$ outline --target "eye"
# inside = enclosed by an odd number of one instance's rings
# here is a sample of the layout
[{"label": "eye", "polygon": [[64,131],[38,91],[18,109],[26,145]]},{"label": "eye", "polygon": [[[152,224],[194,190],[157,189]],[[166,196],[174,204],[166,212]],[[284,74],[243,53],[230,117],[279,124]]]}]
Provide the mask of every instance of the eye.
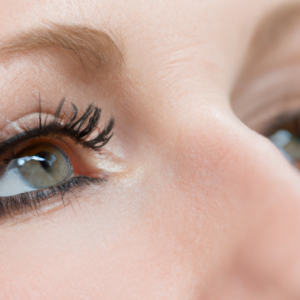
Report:
[{"label": "eye", "polygon": [[0,196],[10,196],[18,194],[51,187],[59,184],[69,179],[72,175],[73,171],[73,167],[67,155],[59,148],[49,144],[43,144],[39,145],[35,145],[25,149],[19,157],[14,159],[6,166],[1,168],[0,187]]},{"label": "eye", "polygon": [[[61,201],[65,204],[63,197],[72,189],[79,189],[84,186],[102,184],[107,181],[110,173],[98,167],[99,159],[103,160],[102,149],[113,136],[112,130],[115,122],[112,117],[102,130],[98,127],[102,110],[90,104],[80,118],[78,115],[78,108],[72,103],[72,113],[61,112],[66,99],[62,99],[54,116],[42,114],[41,103],[38,114],[25,116],[23,121],[18,119],[16,124],[12,123],[10,127],[1,130],[10,134],[10,129],[20,128],[20,132],[10,138],[0,142],[0,218],[7,215],[12,216],[16,214],[21,214],[33,209],[37,210],[43,206],[47,208],[47,203],[51,203],[50,208],[56,201]],[[31,121],[34,127],[27,126]],[[45,201],[51,198],[51,202]]]},{"label": "eye", "polygon": [[274,133],[269,136],[270,139],[274,144],[282,153],[291,164],[294,165],[300,172],[300,120],[298,116],[290,121],[286,122],[281,125],[276,127],[273,131]]}]

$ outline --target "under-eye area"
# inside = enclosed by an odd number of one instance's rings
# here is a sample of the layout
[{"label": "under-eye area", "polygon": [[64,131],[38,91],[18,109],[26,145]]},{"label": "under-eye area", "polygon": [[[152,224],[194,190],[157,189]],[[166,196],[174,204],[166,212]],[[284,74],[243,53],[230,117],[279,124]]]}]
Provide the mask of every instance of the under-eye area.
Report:
[{"label": "under-eye area", "polygon": [[42,104],[40,99],[38,113],[33,116],[38,127],[30,127],[25,119],[25,130],[21,130],[22,125],[10,124],[12,129],[19,128],[18,132],[9,133],[11,129],[5,128],[1,131],[12,136],[0,142],[0,217],[20,215],[33,210],[38,213],[45,206],[55,206],[56,201],[65,204],[70,202],[70,196],[66,202],[65,197],[71,190],[73,194],[77,189],[81,189],[87,186],[101,184],[107,181],[110,174],[103,169],[99,169],[92,159],[93,155],[101,155],[103,147],[109,142],[113,135],[114,120],[111,118],[104,126],[100,126],[101,109],[93,105],[89,105],[82,115],[80,116],[77,106],[71,103],[71,112],[62,108],[67,104],[64,98],[59,104],[54,115],[42,113]]}]

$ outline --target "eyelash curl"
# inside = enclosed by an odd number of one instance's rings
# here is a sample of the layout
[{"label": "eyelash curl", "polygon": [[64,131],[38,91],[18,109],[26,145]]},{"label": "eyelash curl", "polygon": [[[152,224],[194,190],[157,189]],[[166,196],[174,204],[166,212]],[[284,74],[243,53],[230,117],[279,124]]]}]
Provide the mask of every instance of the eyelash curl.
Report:
[{"label": "eyelash curl", "polygon": [[[21,143],[35,138],[44,137],[51,135],[56,137],[59,136],[64,136],[68,137],[83,147],[98,151],[109,142],[113,135],[112,130],[114,126],[114,118],[110,119],[102,131],[95,137],[89,140],[86,139],[98,128],[102,110],[92,104],[88,106],[86,110],[80,118],[77,118],[78,114],[78,109],[76,105],[71,103],[73,111],[65,124],[65,113],[61,119],[60,117],[65,101],[65,97],[58,105],[54,118],[51,122],[47,122],[47,115],[44,122],[42,122],[42,116],[41,99],[39,102],[39,123],[36,128],[28,129],[5,141],[0,143],[0,153],[6,153],[10,151],[11,155],[8,159],[3,160],[3,163],[7,164],[13,159],[18,157],[13,150],[15,146]],[[64,205],[64,196],[73,188],[77,188],[103,182],[107,180],[103,178],[92,178],[87,176],[79,175],[79,176],[70,178],[69,180],[58,185],[42,190],[33,191],[6,197],[0,197],[0,218],[8,215],[11,216],[16,213],[24,213],[28,210],[35,209],[37,214],[42,202],[56,196],[60,196]]]}]

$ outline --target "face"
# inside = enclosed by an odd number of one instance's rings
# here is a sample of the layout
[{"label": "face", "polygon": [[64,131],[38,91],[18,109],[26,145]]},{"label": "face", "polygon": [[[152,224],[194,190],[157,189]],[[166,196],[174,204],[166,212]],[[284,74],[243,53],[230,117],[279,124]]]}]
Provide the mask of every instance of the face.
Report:
[{"label": "face", "polygon": [[210,1],[122,1],[49,1],[2,0],[0,12],[0,108],[0,216],[0,299],[191,299],[300,299],[300,190],[297,164],[300,159],[298,114],[300,110],[299,69],[300,2],[281,0],[247,1],[238,0]]}]

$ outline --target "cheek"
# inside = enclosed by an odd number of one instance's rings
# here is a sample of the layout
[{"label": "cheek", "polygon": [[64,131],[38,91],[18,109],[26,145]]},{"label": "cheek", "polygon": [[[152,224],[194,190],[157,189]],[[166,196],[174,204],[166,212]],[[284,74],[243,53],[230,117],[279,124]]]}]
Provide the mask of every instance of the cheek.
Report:
[{"label": "cheek", "polygon": [[[82,299],[103,299],[148,299],[168,299],[183,298],[187,293],[191,294],[197,282],[194,272],[195,251],[191,245],[190,228],[185,228],[185,209],[174,195],[164,192],[165,185],[160,185],[156,176],[146,180],[149,188],[137,186],[131,191],[125,188],[126,196],[122,196],[121,191],[114,191],[118,196],[112,194],[112,190],[90,199],[79,198],[80,207],[74,199],[72,207],[68,206],[47,217],[42,216],[14,227],[3,228],[0,232],[2,243],[0,259],[1,270],[0,277],[0,299]],[[143,203],[139,208],[136,203]]]}]

